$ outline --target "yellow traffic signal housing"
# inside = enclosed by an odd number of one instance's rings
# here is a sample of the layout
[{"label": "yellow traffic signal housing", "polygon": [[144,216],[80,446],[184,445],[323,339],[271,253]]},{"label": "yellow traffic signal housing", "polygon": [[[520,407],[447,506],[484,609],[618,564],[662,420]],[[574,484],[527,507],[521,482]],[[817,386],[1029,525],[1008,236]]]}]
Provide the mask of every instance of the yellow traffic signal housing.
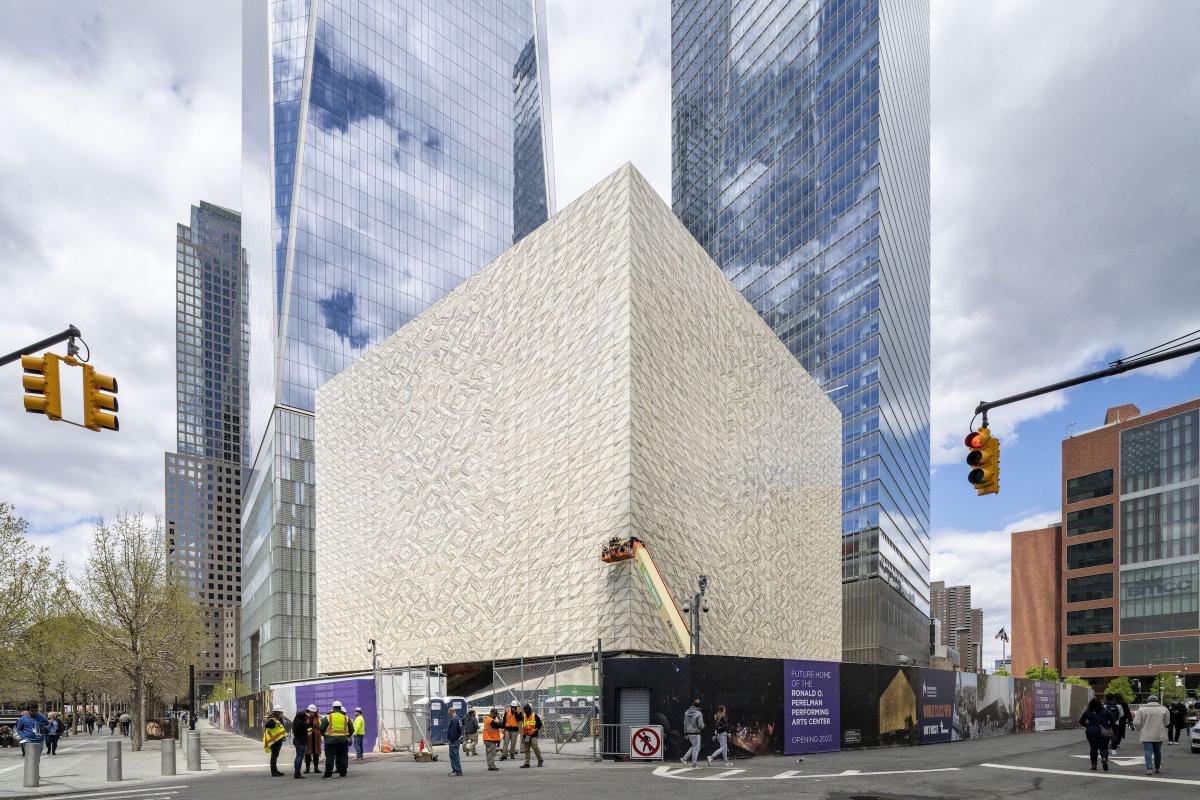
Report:
[{"label": "yellow traffic signal housing", "polygon": [[57,421],[62,419],[59,373],[59,355],[48,352],[40,356],[28,355],[21,356],[21,363],[24,373],[22,381],[25,392],[24,407],[27,412],[45,414],[49,419]]},{"label": "yellow traffic signal housing", "polygon": [[83,364],[83,383],[84,427],[94,431],[104,429],[119,431],[119,421],[115,415],[118,410],[118,403],[116,395],[118,390],[117,380],[113,377],[99,373],[90,365]]},{"label": "yellow traffic signal housing", "polygon": [[968,476],[968,480],[974,487],[978,496],[999,493],[999,469],[1000,443],[998,438],[992,436],[988,427],[981,427],[979,431],[968,434],[964,442],[969,449],[966,462],[972,469]]}]

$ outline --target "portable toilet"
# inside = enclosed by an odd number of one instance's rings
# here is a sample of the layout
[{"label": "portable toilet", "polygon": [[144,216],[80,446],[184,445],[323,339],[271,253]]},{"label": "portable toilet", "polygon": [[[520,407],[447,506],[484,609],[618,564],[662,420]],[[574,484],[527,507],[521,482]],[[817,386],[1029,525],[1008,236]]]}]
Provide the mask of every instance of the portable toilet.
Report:
[{"label": "portable toilet", "polygon": [[461,721],[465,720],[467,713],[468,705],[465,697],[459,696],[453,696],[451,697],[446,697],[445,701],[447,705],[447,726],[448,724],[448,712],[449,708],[455,709],[457,713],[457,718]]},{"label": "portable toilet", "polygon": [[448,744],[447,734],[448,724],[448,706],[443,698],[431,698],[429,702],[429,744]]}]

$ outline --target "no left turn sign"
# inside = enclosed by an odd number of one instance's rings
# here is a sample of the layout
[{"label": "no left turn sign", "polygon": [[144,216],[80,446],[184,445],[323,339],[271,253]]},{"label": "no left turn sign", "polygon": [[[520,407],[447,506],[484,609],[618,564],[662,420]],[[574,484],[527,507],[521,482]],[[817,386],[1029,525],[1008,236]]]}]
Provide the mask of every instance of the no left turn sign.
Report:
[{"label": "no left turn sign", "polygon": [[656,760],[662,760],[662,727],[655,725],[645,725],[641,726],[630,726],[630,755],[631,759]]}]

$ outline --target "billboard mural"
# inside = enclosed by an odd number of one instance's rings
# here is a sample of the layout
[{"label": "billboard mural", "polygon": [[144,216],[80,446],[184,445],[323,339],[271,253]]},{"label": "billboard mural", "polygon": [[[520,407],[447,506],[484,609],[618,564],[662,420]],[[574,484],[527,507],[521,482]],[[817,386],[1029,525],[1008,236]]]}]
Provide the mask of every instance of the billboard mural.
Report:
[{"label": "billboard mural", "polygon": [[952,742],[971,738],[978,706],[978,698],[977,675],[973,673],[957,673],[956,680],[954,718],[952,732]]},{"label": "billboard mural", "polygon": [[841,728],[840,721],[840,663],[797,660],[785,660],[783,664],[785,709],[784,720],[784,755],[836,751],[840,749]]},{"label": "billboard mural", "polygon": [[978,738],[994,736],[1012,732],[1013,728],[1013,710],[1014,688],[1012,678],[1003,676],[991,676],[981,674],[977,676],[977,709],[972,738]]},{"label": "billboard mural", "polygon": [[918,718],[920,726],[919,738],[921,744],[948,742],[952,740],[955,697],[957,685],[955,673],[943,670],[921,669],[918,672],[920,680],[918,707]]},{"label": "billboard mural", "polygon": [[878,699],[878,725],[880,745],[914,745],[919,743],[917,700],[919,685],[918,669],[886,666],[877,666],[875,686]]},{"label": "billboard mural", "polygon": [[1013,707],[1013,732],[1019,733],[1032,732],[1034,728],[1034,681],[1026,679],[1015,679],[1013,682],[1014,686]]}]

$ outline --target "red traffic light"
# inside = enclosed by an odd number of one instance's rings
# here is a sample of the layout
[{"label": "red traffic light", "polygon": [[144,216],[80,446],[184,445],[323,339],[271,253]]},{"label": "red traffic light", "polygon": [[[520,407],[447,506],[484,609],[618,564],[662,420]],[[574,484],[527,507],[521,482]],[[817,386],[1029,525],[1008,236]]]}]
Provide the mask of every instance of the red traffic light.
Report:
[{"label": "red traffic light", "polygon": [[976,449],[982,447],[984,440],[981,433],[973,431],[964,438],[964,444],[969,448]]}]

